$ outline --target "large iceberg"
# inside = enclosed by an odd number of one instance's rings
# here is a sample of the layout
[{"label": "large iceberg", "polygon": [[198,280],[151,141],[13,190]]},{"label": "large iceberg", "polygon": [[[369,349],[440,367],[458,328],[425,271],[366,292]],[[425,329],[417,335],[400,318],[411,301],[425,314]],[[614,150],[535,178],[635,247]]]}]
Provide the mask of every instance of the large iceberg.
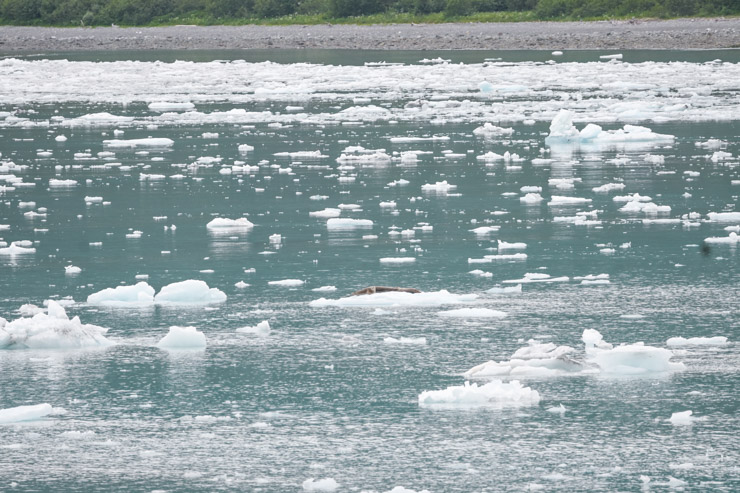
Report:
[{"label": "large iceberg", "polygon": [[418,397],[419,405],[423,407],[444,408],[475,407],[488,407],[499,408],[538,405],[540,398],[539,393],[535,390],[524,386],[518,381],[503,382],[499,380],[493,380],[481,386],[475,383],[466,382],[461,386],[451,386],[442,390],[422,392]]},{"label": "large iceberg", "polygon": [[105,337],[108,329],[94,325],[81,323],[79,317],[69,318],[64,308],[54,300],[48,300],[48,313],[38,313],[29,318],[21,318],[8,323],[0,317],[0,349],[70,349],[88,347],[102,347],[114,344]]}]

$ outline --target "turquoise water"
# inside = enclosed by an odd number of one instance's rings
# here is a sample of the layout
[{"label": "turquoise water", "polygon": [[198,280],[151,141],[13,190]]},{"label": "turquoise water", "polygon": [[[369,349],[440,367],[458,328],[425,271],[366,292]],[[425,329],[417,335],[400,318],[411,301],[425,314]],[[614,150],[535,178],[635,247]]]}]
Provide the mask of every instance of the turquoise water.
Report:
[{"label": "turquoise water", "polygon": [[[726,77],[737,68],[737,52],[625,53],[625,62],[685,60],[700,72],[707,61],[723,58],[713,77],[695,81],[685,65],[644,66],[665,74],[674,69],[677,87],[642,89],[651,104],[686,96],[686,106],[714,111],[708,119],[649,116],[611,121],[588,104],[612,105],[632,97],[617,90],[551,83],[533,93],[482,95],[472,74],[471,89],[409,88],[389,70],[383,86],[363,86],[363,74],[347,72],[334,93],[328,84],[306,95],[296,89],[306,62],[338,70],[382,57],[376,53],[328,52],[283,55],[273,81],[287,92],[252,98],[252,93],[225,93],[219,85],[246,85],[253,70],[265,78],[271,67],[248,67],[241,80],[203,63],[216,59],[259,61],[244,53],[146,56],[135,69],[153,81],[115,87],[78,82],[78,65],[54,66],[5,64],[0,113],[0,161],[29,167],[6,172],[36,185],[0,192],[1,241],[32,240],[36,253],[0,257],[0,316],[12,322],[22,304],[67,299],[67,313],[109,330],[112,347],[80,350],[0,350],[0,409],[45,402],[67,413],[0,427],[0,489],[24,491],[299,491],[306,478],[335,478],[341,491],[388,491],[395,486],[432,491],[637,491],[643,488],[666,489],[671,477],[680,479],[687,490],[738,490],[738,260],[736,247],[717,243],[702,251],[704,238],[727,236],[729,223],[706,221],[709,212],[738,211],[739,97],[737,83]],[[672,349],[685,370],[636,376],[592,374],[519,378],[541,396],[538,406],[431,409],[418,405],[419,393],[463,384],[465,371],[488,360],[507,360],[530,339],[581,348],[584,329],[598,329],[606,341],[666,347],[667,338],[727,336],[729,345]],[[315,308],[308,303],[322,297],[337,299],[367,285],[395,285],[479,295],[473,306],[506,311],[507,318],[444,318],[437,313],[460,306],[356,308]],[[229,296],[223,305],[108,308],[86,304],[87,296],[105,288],[132,283],[142,274],[155,289],[184,279],[201,279]],[[594,120],[610,131],[635,122],[676,138],[673,143],[592,146],[546,145],[551,116],[558,108],[558,104],[584,116],[575,126]],[[516,105],[535,121],[495,120],[488,114],[445,114],[446,121],[412,117],[403,107],[420,99]],[[414,65],[421,58],[459,58],[458,78],[485,58],[504,57],[502,71],[550,70],[545,52],[455,54],[414,52],[382,58]],[[262,121],[165,118],[147,108],[148,101],[192,100],[201,116],[237,109],[266,113]],[[342,169],[336,160],[349,145],[395,152],[421,149],[417,163],[383,162]],[[205,350],[167,351],[155,345],[174,325],[198,327],[208,339]],[[373,220],[371,229],[333,231],[308,212],[355,203],[360,209],[342,210],[342,217]],[[486,290],[529,272],[571,277],[563,283],[524,284],[520,295],[487,295]],[[613,195],[643,194],[672,210],[655,216],[620,212]],[[394,117],[339,124],[325,116],[370,103],[395,110]],[[493,253],[498,240],[527,243],[527,260],[476,264],[467,261]],[[193,85],[159,76],[153,60],[195,59]],[[175,144],[166,149],[109,149],[103,139],[170,138]],[[250,230],[216,234],[205,227],[213,217],[244,217],[256,225]],[[609,72],[616,64],[593,64],[599,53],[579,53],[561,62],[579,71]],[[102,111],[133,121],[69,127],[65,120]],[[472,133],[484,120],[514,130],[513,135],[483,139]],[[489,151],[519,153],[522,162],[486,165],[475,157]],[[553,219],[595,209],[602,224],[582,226]],[[235,330],[268,319],[273,331],[267,337],[239,334]],[[704,420],[677,427],[667,421],[673,413],[690,409]],[[533,206],[520,202],[522,186],[540,186],[544,201]],[[445,180],[458,187],[449,194],[423,193],[420,186]],[[547,206],[553,194],[592,199],[581,205]],[[392,136],[448,136],[448,141],[393,143]],[[608,273],[610,284],[586,286],[572,277]],[[236,160],[259,167],[247,174],[218,172]],[[90,55],[86,60],[106,60],[115,71],[128,54]],[[319,150],[326,158],[282,158],[274,153]],[[426,344],[388,344],[385,337],[426,337]],[[552,178],[575,178],[573,190],[558,190],[547,183]],[[700,215],[691,222],[648,223],[643,219],[677,219],[693,211]],[[411,237],[387,234],[423,224],[434,226]],[[623,191],[598,194],[591,189],[607,183],[624,183]],[[452,77],[442,66],[413,65],[417,71]],[[269,280],[301,279],[305,285],[291,288],[268,285]],[[77,180],[75,188],[48,187],[51,178]],[[381,264],[383,257],[415,257],[413,264]],[[480,237],[469,230],[488,224],[500,230]],[[720,163],[707,159],[719,147],[731,156]],[[189,166],[203,156],[222,158],[210,166]],[[45,72],[41,90],[22,84]],[[711,138],[724,142],[715,150],[695,146]],[[67,84],[85,91],[78,101],[64,90]],[[280,121],[297,104],[305,116]],[[29,219],[23,213],[45,207],[48,215]],[[100,196],[110,204],[85,203],[87,196]],[[67,264],[82,268],[80,275],[65,275]],[[162,180],[142,180],[142,174],[165,174]],[[249,153],[238,153],[238,144],[255,146]],[[410,181],[407,186],[387,186],[399,178]],[[469,274],[476,268],[490,273],[490,278]],[[268,239],[273,233],[283,236],[279,246]],[[396,209],[380,208],[384,201],[396,201]],[[330,284],[336,292],[310,291]],[[547,411],[562,403],[565,414]],[[142,238],[125,238],[134,229]]]}]

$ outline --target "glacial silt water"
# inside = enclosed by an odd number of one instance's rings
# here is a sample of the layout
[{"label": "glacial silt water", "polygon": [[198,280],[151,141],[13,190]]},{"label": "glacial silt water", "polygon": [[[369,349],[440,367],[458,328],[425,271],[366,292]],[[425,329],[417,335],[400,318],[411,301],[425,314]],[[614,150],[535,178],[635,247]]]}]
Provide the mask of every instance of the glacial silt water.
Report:
[{"label": "glacial silt water", "polygon": [[[609,52],[490,52],[278,52],[44,54],[0,59],[0,318],[0,410],[49,403],[55,410],[39,418],[0,423],[0,491],[304,491],[308,479],[334,478],[338,491],[388,491],[399,485],[417,491],[628,491],[653,490],[735,491],[740,487],[738,393],[738,231],[740,223],[740,53],[730,52],[624,52],[622,59],[600,59]],[[107,328],[108,347],[53,349],[55,343],[75,336],[60,330],[43,350],[17,337],[3,339],[3,327],[30,316],[47,300],[54,300],[84,323]],[[108,288],[147,282],[154,290],[193,278],[225,293],[225,303],[88,303],[88,296]],[[494,380],[517,381],[538,393],[539,400],[474,403],[461,397],[442,406],[419,403],[421,393]],[[365,306],[334,306],[339,299],[372,284],[411,287],[430,293],[447,289],[422,307],[367,301]],[[510,363],[514,352],[548,343],[573,349],[543,370],[525,359]],[[172,326],[195,327],[206,337],[206,348],[174,349],[157,346]],[[626,344],[628,358],[607,367],[608,349],[585,350],[582,335],[594,328],[612,345]],[[640,343],[670,352],[670,363],[651,369],[632,362]],[[577,131],[596,123],[603,131],[559,137],[552,121],[568,115]],[[491,359],[508,366],[497,376],[464,374]],[[328,216],[373,221],[369,226],[332,229]],[[252,227],[207,228],[213,218],[248,219]],[[668,339],[718,336],[728,341],[681,344]],[[622,138],[627,124],[651,129],[640,139]],[[238,330],[267,320],[271,331]],[[695,419],[686,424],[671,415],[689,410]]]}]

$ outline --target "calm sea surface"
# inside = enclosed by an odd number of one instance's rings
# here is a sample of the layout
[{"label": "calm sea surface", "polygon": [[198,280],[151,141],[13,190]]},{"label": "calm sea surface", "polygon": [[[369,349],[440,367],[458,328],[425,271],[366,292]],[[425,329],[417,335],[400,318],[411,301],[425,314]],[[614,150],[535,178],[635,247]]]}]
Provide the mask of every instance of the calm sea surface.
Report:
[{"label": "calm sea surface", "polygon": [[[112,347],[76,350],[0,349],[0,409],[46,402],[67,412],[32,421],[0,425],[0,491],[302,491],[307,478],[334,478],[340,491],[387,491],[397,486],[434,492],[513,491],[634,491],[680,487],[693,491],[737,491],[740,487],[740,416],[738,412],[740,303],[737,243],[703,243],[707,237],[727,237],[740,220],[709,221],[709,212],[740,212],[740,52],[624,52],[622,60],[599,59],[607,52],[460,52],[230,52],[47,54],[0,59],[0,226],[0,247],[27,239],[36,253],[0,256],[0,317],[16,321],[20,305],[62,299],[70,316],[107,328]],[[547,377],[523,374],[518,380],[540,393],[539,405],[501,407],[461,405],[440,409],[419,406],[419,393],[464,384],[463,372],[488,360],[504,361],[531,339],[573,347],[576,359],[583,357],[583,330],[596,329],[612,344],[643,342],[664,349],[669,338],[727,336],[728,345],[671,348],[683,371],[630,375],[591,373]],[[138,282],[143,274],[155,290],[174,282],[197,278],[226,293],[227,302],[211,305],[112,307],[88,305],[87,296],[103,289]],[[309,303],[322,297],[334,300],[372,284],[479,295],[471,304],[415,307],[312,307]],[[594,122],[607,131],[638,124],[676,139],[635,143],[544,142],[559,110],[572,111],[577,129]],[[170,351],[155,346],[171,326],[195,326],[208,338],[205,350]],[[335,231],[309,212],[341,206],[341,217],[372,220],[370,228]],[[485,293],[529,272],[569,278],[563,282],[523,284],[521,294]],[[613,198],[636,192],[670,211],[629,213]],[[464,307],[502,310],[506,318],[442,317],[439,312]],[[213,218],[249,218],[252,229],[217,231],[205,228]],[[118,148],[103,140],[171,138],[170,146]],[[688,409],[701,419],[688,426],[674,426],[668,418]],[[266,320],[273,329],[267,337],[235,332]],[[470,263],[496,253],[526,253],[526,259]],[[445,181],[457,187],[447,193],[422,191],[422,185]],[[512,131],[486,136],[472,133],[487,122]],[[541,202],[525,204],[523,187],[540,187]],[[477,156],[508,151],[520,159],[484,161]],[[583,198],[579,204],[550,205],[553,195]],[[152,109],[157,102],[193,103],[173,111]],[[375,151],[337,161],[352,145]],[[498,241],[526,243],[526,249],[497,250]],[[575,277],[600,275],[610,283],[587,285]],[[267,284],[284,278],[305,281],[295,288]],[[594,188],[613,182],[623,189],[596,193]],[[49,186],[53,179],[77,181],[74,187]],[[415,258],[410,263],[381,263],[387,257]],[[483,226],[500,227],[482,235],[470,231]],[[69,264],[82,268],[77,276],[64,273]],[[275,155],[315,150],[317,155]],[[418,63],[441,57],[450,63]],[[333,293],[311,290],[335,285]],[[427,139],[400,143],[397,137]]]}]

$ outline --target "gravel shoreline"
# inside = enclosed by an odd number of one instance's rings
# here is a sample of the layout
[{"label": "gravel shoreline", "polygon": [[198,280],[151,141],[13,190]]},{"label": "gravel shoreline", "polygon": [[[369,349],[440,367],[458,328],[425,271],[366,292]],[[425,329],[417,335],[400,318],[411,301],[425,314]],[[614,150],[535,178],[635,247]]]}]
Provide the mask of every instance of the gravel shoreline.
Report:
[{"label": "gravel shoreline", "polygon": [[143,28],[54,28],[11,26],[0,26],[0,52],[7,54],[47,51],[232,49],[354,49],[401,50],[485,50],[508,49],[546,50],[567,49],[703,49],[740,48],[740,18],[695,19],[580,22],[546,22],[451,24],[407,24],[360,26],[356,25],[234,26],[178,26]]}]

